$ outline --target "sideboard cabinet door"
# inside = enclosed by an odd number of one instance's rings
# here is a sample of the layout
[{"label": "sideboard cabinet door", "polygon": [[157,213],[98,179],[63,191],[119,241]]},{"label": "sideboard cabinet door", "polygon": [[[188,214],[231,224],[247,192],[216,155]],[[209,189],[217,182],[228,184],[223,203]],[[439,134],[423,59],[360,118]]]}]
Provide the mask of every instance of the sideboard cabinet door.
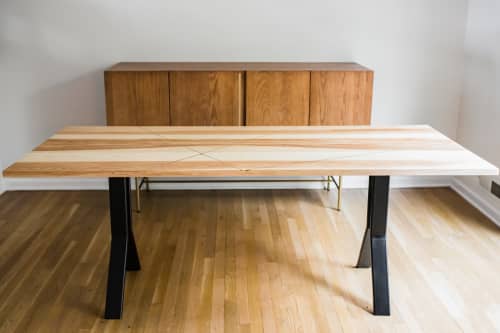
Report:
[{"label": "sideboard cabinet door", "polygon": [[170,73],[171,125],[178,126],[192,126],[243,125],[243,72],[232,72],[176,71]]},{"label": "sideboard cabinet door", "polygon": [[107,119],[108,125],[131,125],[129,126],[140,125],[144,126],[153,125],[170,125],[169,106],[169,86],[168,72],[160,72],[137,71],[135,72],[105,72],[105,80]]},{"label": "sideboard cabinet door", "polygon": [[281,72],[261,71],[250,71],[246,73],[246,125],[309,125],[310,73],[307,71],[285,71]]},{"label": "sideboard cabinet door", "polygon": [[311,72],[311,98],[310,125],[370,125],[371,118],[373,71],[333,71],[327,72]]}]

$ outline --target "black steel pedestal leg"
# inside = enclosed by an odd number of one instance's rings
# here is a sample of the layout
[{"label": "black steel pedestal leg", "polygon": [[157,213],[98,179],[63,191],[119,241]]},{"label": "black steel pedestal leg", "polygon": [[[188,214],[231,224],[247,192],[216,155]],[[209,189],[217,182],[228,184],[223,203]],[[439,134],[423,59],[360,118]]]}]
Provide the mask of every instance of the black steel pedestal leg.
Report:
[{"label": "black steel pedestal leg", "polygon": [[128,234],[127,232],[128,238],[127,248],[126,271],[137,271],[141,269],[140,263],[134,236],[133,232],[132,221],[132,214],[130,192],[130,179],[126,177],[127,183],[127,188],[128,188],[126,197],[127,203],[127,228]]},{"label": "black steel pedestal leg", "polygon": [[367,224],[363,239],[361,248],[358,260],[356,267],[359,268],[367,268],[371,267],[371,230],[372,216],[373,196],[374,178],[370,177],[368,192],[368,199],[367,220]]},{"label": "black steel pedestal leg", "polygon": [[370,229],[368,226],[365,231],[362,244],[359,255],[358,261],[356,267],[359,268],[370,268],[372,263],[371,262],[371,239],[370,235],[371,235]]},{"label": "black steel pedestal leg", "polygon": [[387,214],[388,210],[389,188],[390,176],[371,176],[369,182],[367,225],[357,265],[357,267],[372,267],[373,311],[375,315],[390,315],[390,304],[388,280],[388,275],[386,245]]},{"label": "black steel pedestal leg", "polygon": [[105,316],[106,319],[120,319],[122,314],[125,280],[126,270],[140,269],[140,265],[134,238],[132,231],[132,225],[130,201],[130,178],[109,178],[109,193],[111,225],[111,244],[106,301]]}]

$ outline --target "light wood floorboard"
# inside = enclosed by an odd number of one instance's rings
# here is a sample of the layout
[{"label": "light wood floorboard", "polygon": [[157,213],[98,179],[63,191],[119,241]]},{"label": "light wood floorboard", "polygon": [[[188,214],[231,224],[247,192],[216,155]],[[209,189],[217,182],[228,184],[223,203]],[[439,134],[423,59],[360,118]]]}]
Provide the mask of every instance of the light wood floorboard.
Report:
[{"label": "light wood floorboard", "polygon": [[215,191],[157,191],[144,194],[142,214],[134,214],[134,227],[143,270],[127,274],[124,315],[121,321],[102,320],[104,306],[110,238],[107,191],[72,191],[8,192],[0,196],[0,332],[332,332],[500,332],[500,230],[450,189],[391,190],[388,247],[392,317],[371,316],[371,278],[369,269],[354,269],[365,225],[366,190],[345,190],[343,212],[334,211],[335,193],[311,190]]}]

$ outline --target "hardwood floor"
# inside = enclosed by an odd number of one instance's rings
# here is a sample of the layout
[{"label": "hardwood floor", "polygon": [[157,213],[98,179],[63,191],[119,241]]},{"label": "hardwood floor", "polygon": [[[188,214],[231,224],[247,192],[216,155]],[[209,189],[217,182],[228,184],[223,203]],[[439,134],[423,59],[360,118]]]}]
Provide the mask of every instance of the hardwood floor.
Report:
[{"label": "hardwood floor", "polygon": [[345,190],[342,213],[331,209],[335,204],[334,192],[303,190],[249,191],[170,191],[145,193],[142,214],[135,215],[134,227],[143,269],[127,275],[124,317],[120,322],[102,320],[105,296],[109,245],[109,227],[107,191],[62,192],[9,192],[0,196],[0,332],[297,332],[500,332],[500,230],[450,189],[392,190],[389,217],[389,267],[392,309],[392,317],[375,317],[371,315],[371,278],[369,269],[354,269],[365,225],[366,190]]}]

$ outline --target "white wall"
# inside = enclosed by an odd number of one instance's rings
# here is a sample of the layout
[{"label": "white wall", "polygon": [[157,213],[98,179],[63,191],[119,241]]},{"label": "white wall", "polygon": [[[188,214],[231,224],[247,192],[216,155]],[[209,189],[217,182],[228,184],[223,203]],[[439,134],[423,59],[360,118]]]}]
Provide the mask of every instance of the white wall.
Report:
[{"label": "white wall", "polygon": [[[3,175],[0,171],[0,196],[5,190],[5,184],[4,180]],[[0,170],[3,170],[2,165],[1,159],[0,161]]]},{"label": "white wall", "polygon": [[0,156],[5,167],[66,124],[105,124],[103,70],[118,61],[339,61],[356,61],[375,70],[373,122],[377,124],[428,123],[454,137],[456,133],[463,64],[463,48],[466,0],[416,1],[387,0],[375,1],[290,0],[266,1],[262,0],[178,1],[135,1],[20,0],[0,2],[0,93],[1,107]]},{"label": "white wall", "polygon": [[500,2],[496,0],[470,0],[468,14],[465,42],[465,69],[463,89],[463,96],[461,105],[458,138],[463,144],[491,162],[500,167]]},{"label": "white wall", "polygon": [[[496,0],[469,0],[465,42],[465,70],[463,88],[463,96],[459,116],[458,139],[460,143],[494,164],[500,168],[500,2]],[[488,193],[491,185],[492,177],[463,177],[458,180],[466,190],[476,196],[476,201],[489,206],[490,214],[496,215],[495,219],[500,223],[500,200]],[[496,180],[500,182],[500,177],[496,177]]]}]

